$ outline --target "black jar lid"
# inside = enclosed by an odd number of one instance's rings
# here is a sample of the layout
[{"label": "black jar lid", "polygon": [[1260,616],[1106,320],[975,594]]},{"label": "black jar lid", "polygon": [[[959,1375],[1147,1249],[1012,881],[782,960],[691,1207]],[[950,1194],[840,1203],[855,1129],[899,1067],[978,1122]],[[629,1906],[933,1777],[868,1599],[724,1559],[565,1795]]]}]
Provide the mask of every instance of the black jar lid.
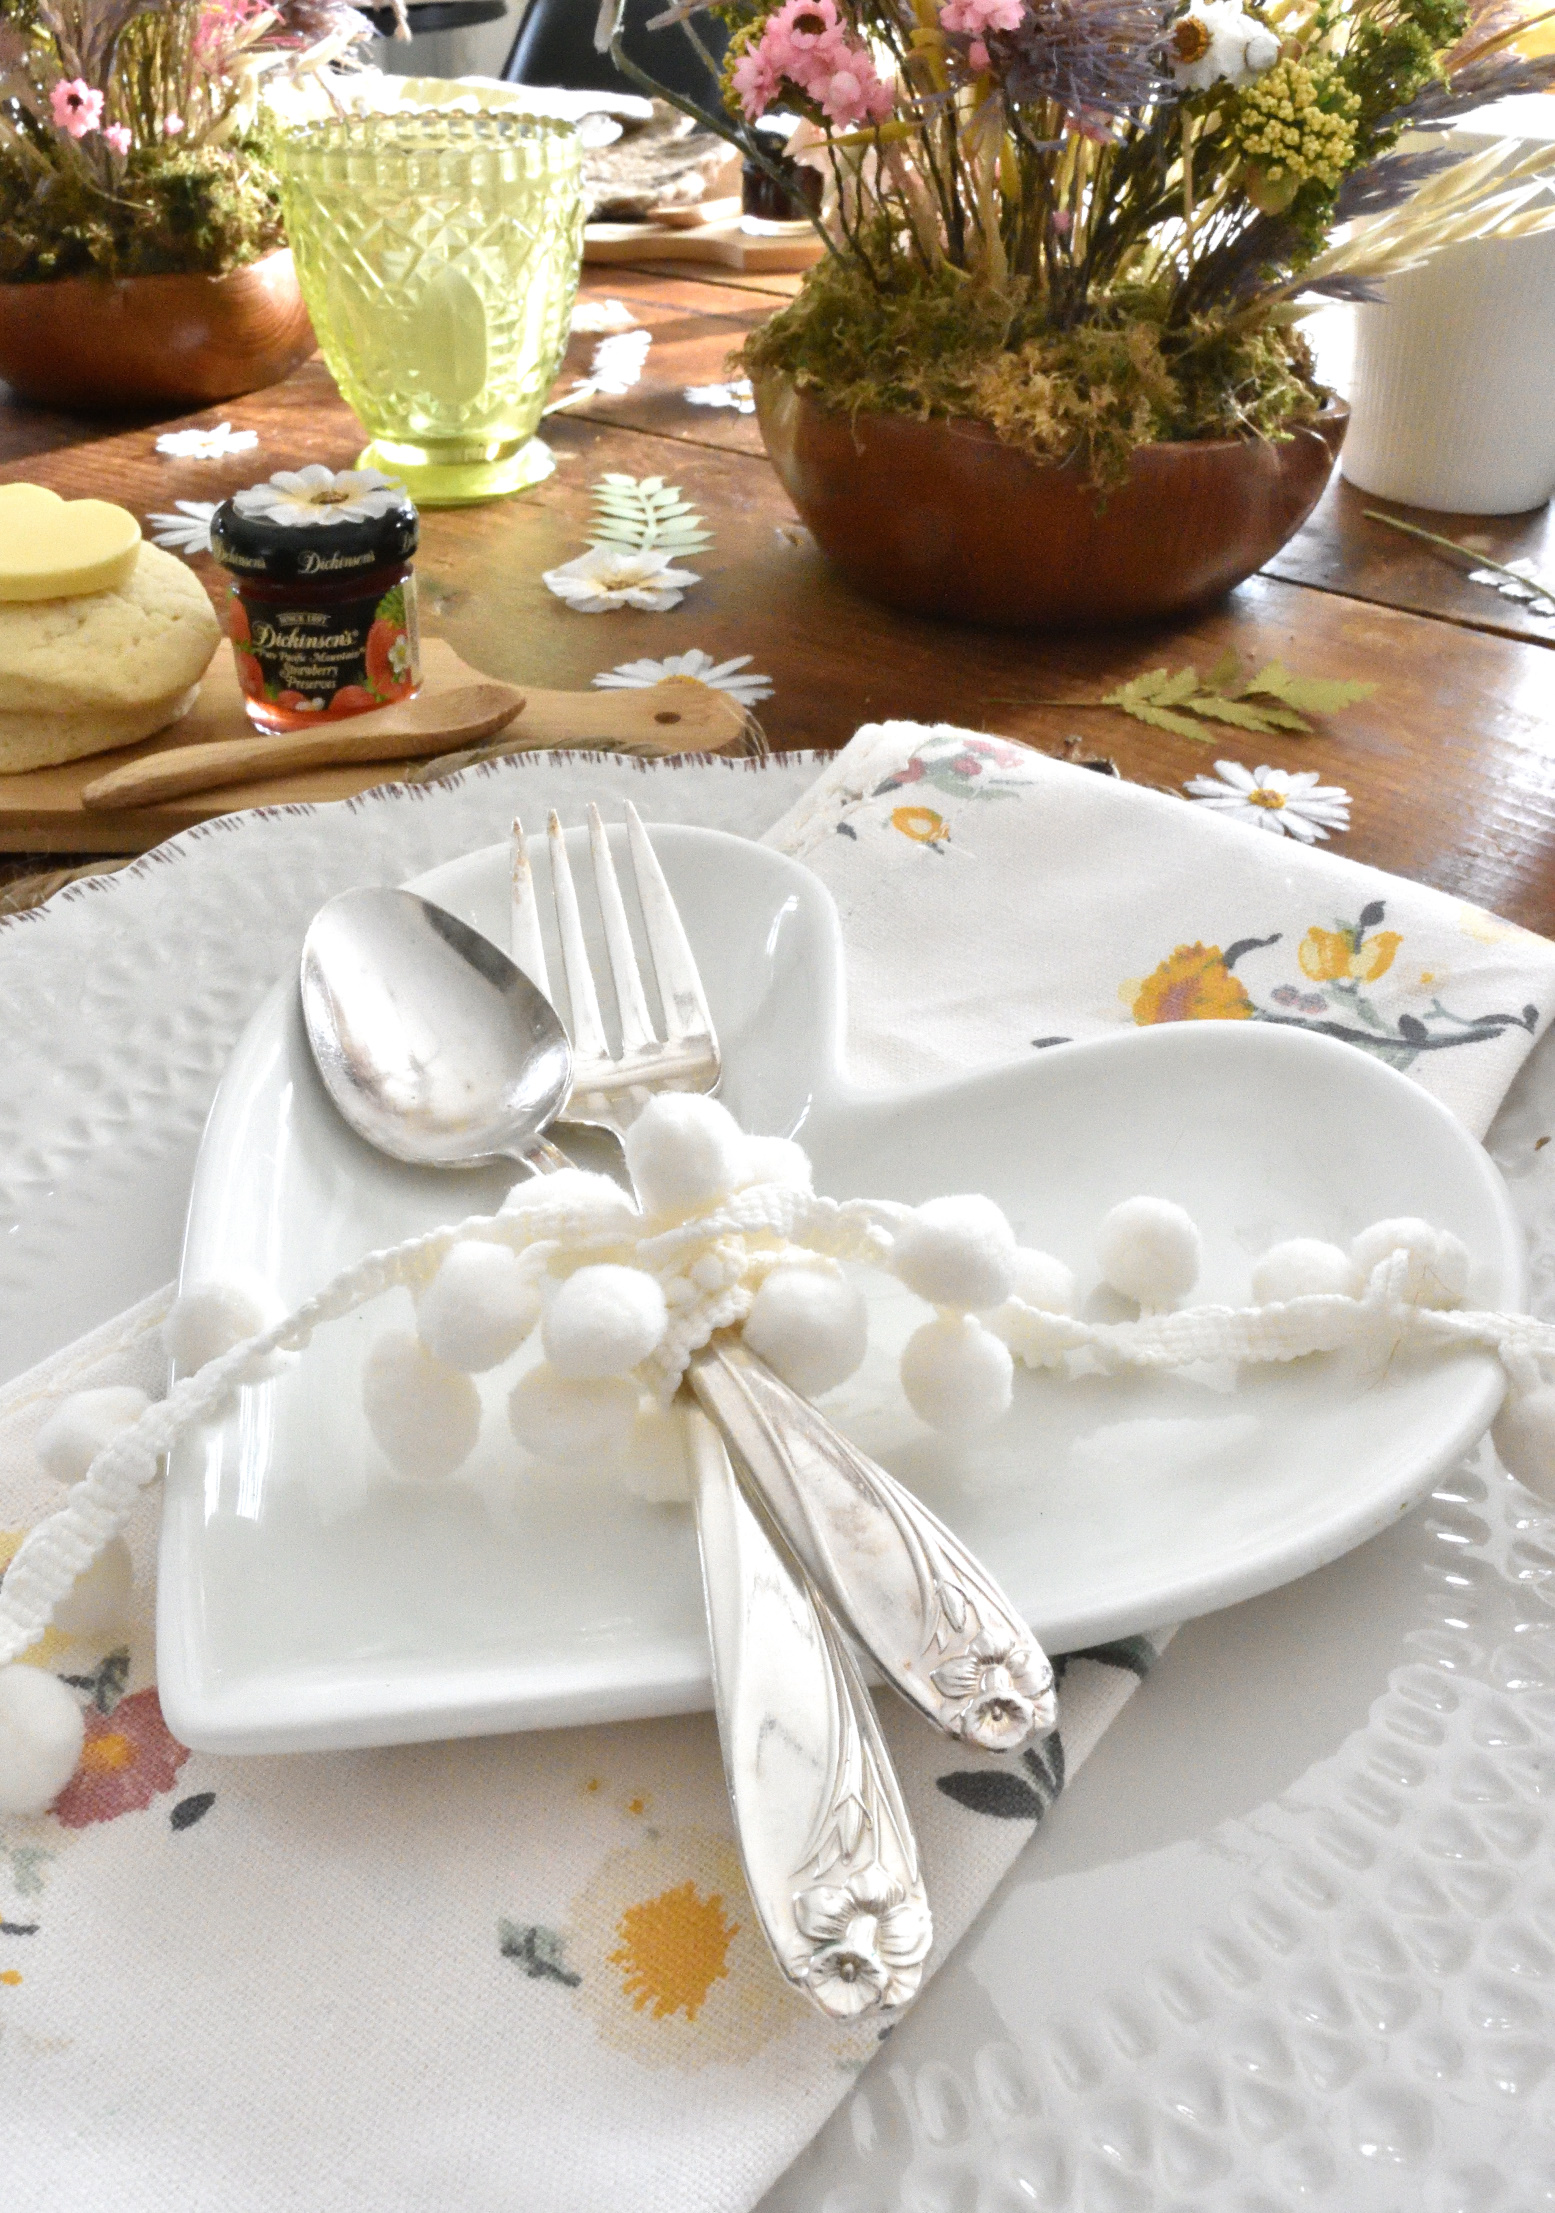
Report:
[{"label": "black jar lid", "polygon": [[217,560],[235,576],[290,583],[343,584],[378,567],[407,560],[418,546],[418,512],[402,486],[374,471],[334,472],[317,463],[297,472],[282,471],[265,483],[240,491],[220,504],[211,521],[211,544]]}]

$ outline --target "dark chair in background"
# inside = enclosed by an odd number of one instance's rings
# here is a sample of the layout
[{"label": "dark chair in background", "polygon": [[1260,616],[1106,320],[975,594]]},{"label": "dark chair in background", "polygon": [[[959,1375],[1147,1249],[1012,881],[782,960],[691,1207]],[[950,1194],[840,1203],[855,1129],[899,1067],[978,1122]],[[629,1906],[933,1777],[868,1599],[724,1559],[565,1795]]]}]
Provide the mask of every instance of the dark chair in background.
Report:
[{"label": "dark chair in background", "polygon": [[[504,82],[639,94],[642,88],[625,77],[595,46],[596,0],[532,0],[501,74]],[[720,105],[716,83],[683,32],[674,26],[652,33],[645,25],[669,0],[627,0],[623,46],[633,61],[659,82],[715,109]],[[730,35],[717,19],[705,14],[697,20],[698,35],[721,62]]]},{"label": "dark chair in background", "polygon": [[[506,13],[505,0],[423,0],[423,4],[412,7],[409,12],[412,35],[468,28],[494,21]],[[392,7],[366,7],[364,11],[380,38],[392,38],[396,26]]]}]

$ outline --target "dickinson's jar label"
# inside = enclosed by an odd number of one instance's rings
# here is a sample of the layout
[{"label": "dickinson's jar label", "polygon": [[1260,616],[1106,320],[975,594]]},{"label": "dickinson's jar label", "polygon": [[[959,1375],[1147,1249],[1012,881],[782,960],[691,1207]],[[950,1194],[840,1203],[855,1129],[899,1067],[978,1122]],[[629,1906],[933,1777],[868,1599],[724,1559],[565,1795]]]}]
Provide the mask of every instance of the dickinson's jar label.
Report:
[{"label": "dickinson's jar label", "polygon": [[278,475],[222,503],[212,521],[212,545],[231,579],[226,624],[249,717],[264,729],[290,730],[375,709],[412,696],[421,680],[415,581],[409,561],[419,539],[416,510],[401,487],[373,471],[334,472],[315,466]]}]

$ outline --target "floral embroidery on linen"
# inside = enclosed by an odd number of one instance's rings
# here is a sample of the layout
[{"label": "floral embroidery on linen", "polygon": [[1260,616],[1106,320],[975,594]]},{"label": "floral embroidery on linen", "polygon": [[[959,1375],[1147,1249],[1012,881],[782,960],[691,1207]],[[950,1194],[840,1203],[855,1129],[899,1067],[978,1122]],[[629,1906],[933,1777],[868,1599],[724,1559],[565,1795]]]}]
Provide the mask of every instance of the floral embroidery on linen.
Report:
[{"label": "floral embroidery on linen", "polygon": [[156,1689],[152,1686],[118,1700],[107,1715],[90,1705],[85,1714],[86,1734],[80,1764],[73,1778],[53,1804],[53,1817],[65,1827],[76,1829],[108,1821],[149,1806],[156,1797],[171,1789],[190,1753],[166,1730]]},{"label": "floral embroidery on linen", "polygon": [[565,1939],[559,1931],[541,1924],[517,1923],[503,1916],[497,1924],[500,1956],[515,1962],[530,1980],[549,1980],[568,1988],[577,1988],[583,1978],[565,1965]]},{"label": "floral embroidery on linen", "polygon": [[1021,1755],[1020,1766],[1027,1771],[1024,1776],[1010,1766],[991,1763],[985,1768],[957,1770],[936,1778],[936,1789],[967,1810],[1000,1819],[1040,1822],[1063,1788],[1065,1771],[1064,1751],[1060,1734],[1056,1729]]},{"label": "floral embroidery on linen", "polygon": [[912,840],[934,847],[947,843],[951,834],[943,816],[928,807],[904,806],[894,810],[889,818],[891,827]]},{"label": "floral embroidery on linen", "polygon": [[694,2022],[714,1982],[726,1976],[729,1947],[740,1926],[727,1917],[724,1898],[718,1891],[702,1895],[693,1881],[688,1881],[624,1910],[617,1924],[618,1946],[607,1956],[610,1964],[620,1968],[624,1991],[637,2012],[649,2008],[656,2020],[682,2010]]},{"label": "floral embroidery on linen", "polygon": [[[758,1921],[749,1909],[738,1854],[728,1837],[688,1827],[664,1832],[607,1854],[569,1907],[556,1958],[576,1978],[575,2001],[590,2018],[602,2043],[628,2053],[644,2067],[691,2070],[748,2058],[782,2032],[816,2033],[808,2003],[775,1976]],[[852,2054],[858,2038],[846,2031],[838,2055]]]},{"label": "floral embroidery on linen", "polygon": [[1286,978],[1270,986],[1262,1004],[1236,969],[1252,955],[1280,946],[1279,960],[1289,962],[1285,933],[1237,941],[1225,949],[1199,942],[1178,946],[1146,979],[1123,990],[1136,1025],[1195,1019],[1250,1019],[1311,1030],[1362,1047],[1401,1071],[1409,1069],[1422,1053],[1495,1040],[1511,1029],[1536,1032],[1540,1012],[1531,1002],[1517,1011],[1465,1016],[1443,1004],[1436,971],[1420,971],[1419,989],[1432,993],[1418,1008],[1389,1016],[1380,1009],[1366,988],[1391,972],[1404,941],[1402,933],[1383,928],[1385,902],[1365,905],[1357,919],[1310,925],[1295,947],[1295,965],[1304,983]]},{"label": "floral embroidery on linen", "polygon": [[[1024,748],[1006,741],[958,735],[929,739],[896,770],[866,791],[858,789],[849,795],[831,825],[833,832],[857,841],[859,833],[852,819],[876,800],[897,792],[932,789],[954,798],[986,800],[1010,797],[1031,780],[1029,771],[1033,756]],[[881,824],[936,852],[943,852],[951,836],[948,821],[934,810],[917,804],[894,809]]]}]

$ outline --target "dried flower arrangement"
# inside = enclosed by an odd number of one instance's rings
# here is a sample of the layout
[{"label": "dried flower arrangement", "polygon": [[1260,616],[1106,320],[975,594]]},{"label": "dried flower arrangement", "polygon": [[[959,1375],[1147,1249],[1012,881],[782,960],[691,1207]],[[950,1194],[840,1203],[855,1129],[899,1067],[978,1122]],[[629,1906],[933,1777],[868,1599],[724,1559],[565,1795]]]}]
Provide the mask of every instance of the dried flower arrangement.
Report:
[{"label": "dried flower arrangement", "polygon": [[[722,76],[724,112],[695,111],[768,167],[761,117],[794,112],[835,186],[821,226],[829,250],[794,301],[746,342],[742,363],[754,376],[777,369],[839,409],[980,418],[1010,444],[1044,458],[1081,453],[1098,484],[1120,481],[1140,443],[1281,432],[1316,415],[1325,400],[1299,327],[1300,297],[1373,298],[1378,281],[1466,238],[1522,236],[1555,218],[1532,201],[1555,162],[1549,148],[1520,161],[1505,147],[1469,158],[1440,144],[1398,149],[1405,133],[1442,132],[1471,108],[1555,84],[1555,54],[1523,59],[1513,44],[1536,18],[1479,15],[1463,0],[1022,0],[710,0],[733,34]],[[657,19],[706,50],[693,18],[709,0],[679,0]],[[615,36],[616,62],[640,79]]]},{"label": "dried flower arrangement", "polygon": [[283,241],[278,181],[266,157],[260,94],[267,80],[312,74],[351,55],[372,33],[366,18],[341,0],[3,0],[0,10],[0,282],[34,281],[94,272],[113,277],[221,272],[254,261]]}]

